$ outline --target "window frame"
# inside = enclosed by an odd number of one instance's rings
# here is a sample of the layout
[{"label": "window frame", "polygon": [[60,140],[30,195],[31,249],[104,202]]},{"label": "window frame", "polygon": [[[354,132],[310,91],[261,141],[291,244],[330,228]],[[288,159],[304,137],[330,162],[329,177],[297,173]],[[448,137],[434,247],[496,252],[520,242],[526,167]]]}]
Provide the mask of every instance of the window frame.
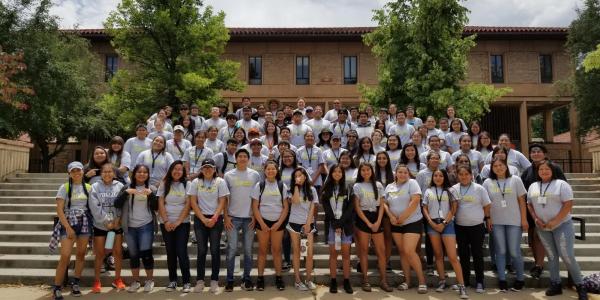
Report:
[{"label": "window frame", "polygon": [[[116,54],[105,54],[105,65],[104,63],[105,71],[105,82],[108,82],[117,72],[119,68],[119,56]],[[111,62],[110,64],[109,66],[109,62]]]},{"label": "window frame", "polygon": [[[346,85],[356,85],[358,82],[358,55],[345,55],[342,57],[342,61],[343,67],[342,69],[343,73],[343,84]],[[349,66],[350,70],[347,72],[346,65],[347,66],[346,62],[347,58],[349,61]],[[352,59],[354,59],[354,70],[352,70]],[[351,77],[346,77],[346,73],[349,73]],[[354,71],[354,77],[352,77],[352,71]]]},{"label": "window frame", "polygon": [[[545,84],[549,84],[553,83],[553,59],[552,54],[540,54],[539,56],[540,70],[540,83]],[[545,69],[549,66],[549,70]],[[549,63],[547,66],[545,62]],[[545,71],[549,71],[549,73],[547,72]]]},{"label": "window frame", "polygon": [[[501,84],[505,83],[504,56],[501,54],[491,54],[489,64],[490,62],[490,82],[493,84]],[[499,62],[500,62],[499,70],[500,72],[500,77],[494,75],[498,70],[497,64],[498,62],[497,58],[500,58]]]},{"label": "window frame", "polygon": [[[297,55],[295,59],[296,63],[295,74],[295,79],[296,85],[310,85],[310,56],[306,55]],[[303,61],[299,64],[299,58]],[[306,68],[306,74],[304,74],[304,68]],[[306,60],[306,65],[304,64],[304,60]],[[301,69],[303,70],[299,70],[299,67],[303,68]],[[301,73],[299,78],[299,72]]]},{"label": "window frame", "polygon": [[[262,56],[248,56],[248,85],[262,85],[263,70],[262,65]],[[257,73],[256,69],[253,73],[253,69],[255,69],[258,61],[259,69]],[[259,75],[256,77],[252,76],[254,75]],[[254,64],[254,68],[252,67]]]}]

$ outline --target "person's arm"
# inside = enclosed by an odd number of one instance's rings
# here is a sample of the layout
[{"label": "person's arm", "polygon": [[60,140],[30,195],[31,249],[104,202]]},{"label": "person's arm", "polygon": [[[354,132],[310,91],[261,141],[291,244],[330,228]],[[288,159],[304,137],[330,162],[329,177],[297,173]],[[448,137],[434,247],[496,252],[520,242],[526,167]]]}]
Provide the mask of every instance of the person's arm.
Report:
[{"label": "person's arm", "polygon": [[160,195],[158,201],[158,211],[159,215],[163,221],[165,226],[165,229],[166,227],[168,232],[169,231],[167,227],[167,223],[169,223],[165,205],[165,197],[162,195]]},{"label": "person's arm", "polygon": [[278,220],[271,228],[272,230],[276,230],[280,228],[282,226],[286,219],[288,215],[289,209],[289,202],[285,200],[284,200],[282,206],[283,204],[283,208],[280,216]]},{"label": "person's arm", "polygon": [[65,199],[59,198],[57,198],[57,205],[56,210],[59,220],[59,221],[65,230],[67,234],[67,237],[71,239],[75,238],[75,232],[71,226],[70,225],[66,216],[64,212],[65,203]]},{"label": "person's arm", "polygon": [[313,221],[315,206],[314,202],[311,202],[307,216],[306,225],[305,223],[304,233],[307,234],[310,232],[311,224],[312,226]]},{"label": "person's arm", "polygon": [[106,225],[105,215],[102,210],[101,201],[99,198],[98,191],[97,193],[96,185],[93,185],[91,190],[89,194],[89,208],[91,215],[92,213],[93,220],[100,223],[104,225]]},{"label": "person's arm", "polygon": [[[335,215],[333,211],[333,209],[331,205],[330,200],[326,200],[327,198],[328,197],[323,197],[322,205],[326,216],[332,223],[335,222]],[[325,195],[325,193],[321,194],[324,195]],[[334,200],[337,201],[337,199]]]},{"label": "person's arm", "polygon": [[490,212],[491,206],[491,204],[488,204],[483,207],[484,213],[484,219],[486,223],[488,231],[492,232],[492,220]]},{"label": "person's arm", "polygon": [[398,223],[402,224],[403,223],[414,213],[419,206],[420,202],[420,199],[421,195],[419,194],[412,194],[410,198],[409,206],[398,216]]},{"label": "person's arm", "polygon": [[197,202],[197,198],[198,199],[197,195],[190,195],[189,198],[191,209],[194,213],[195,217],[199,219],[202,223],[206,224],[208,220],[208,219],[204,217],[203,213]]},{"label": "person's arm", "polygon": [[550,229],[554,229],[561,221],[565,219],[568,214],[572,212],[573,201],[571,200],[567,200],[569,201],[564,201],[560,210],[558,214],[553,218],[545,224],[545,228]]},{"label": "person's arm", "polygon": [[351,221],[353,213],[354,213],[354,201],[348,199],[347,202],[348,203],[346,208],[345,208],[339,221],[341,227],[342,226],[347,222]]},{"label": "person's arm", "polygon": [[354,198],[355,211],[358,217],[369,227],[372,225],[363,212],[360,207],[359,197],[355,195]]},{"label": "person's arm", "polygon": [[291,195],[291,200],[292,204],[299,204],[301,200],[300,198],[300,194],[299,189],[301,188],[297,185],[294,185],[293,190],[292,197]]},{"label": "person's arm", "polygon": [[522,195],[518,197],[517,201],[518,201],[521,219],[521,226],[523,231],[527,231],[529,227],[529,225],[527,219],[527,208],[525,197],[525,195]]},{"label": "person's arm", "polygon": [[259,202],[258,199],[252,198],[252,209],[254,218],[256,221],[256,223],[258,223],[263,231],[269,231],[270,228],[268,227],[264,221],[260,212],[258,202]]}]

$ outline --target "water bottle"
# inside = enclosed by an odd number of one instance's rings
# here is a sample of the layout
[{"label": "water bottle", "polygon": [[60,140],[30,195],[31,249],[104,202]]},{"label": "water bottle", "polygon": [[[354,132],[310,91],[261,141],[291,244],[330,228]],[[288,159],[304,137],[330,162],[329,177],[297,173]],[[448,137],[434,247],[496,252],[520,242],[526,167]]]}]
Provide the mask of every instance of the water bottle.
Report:
[{"label": "water bottle", "polygon": [[105,242],[105,249],[110,250],[114,249],[113,248],[114,241],[115,237],[115,232],[113,231],[109,231],[107,234]]},{"label": "water bottle", "polygon": [[335,234],[335,250],[337,251],[341,250],[341,233],[337,232]]},{"label": "water bottle", "polygon": [[300,241],[300,255],[303,257],[307,257],[308,249],[309,245],[308,240],[306,237],[307,236],[303,236]]}]

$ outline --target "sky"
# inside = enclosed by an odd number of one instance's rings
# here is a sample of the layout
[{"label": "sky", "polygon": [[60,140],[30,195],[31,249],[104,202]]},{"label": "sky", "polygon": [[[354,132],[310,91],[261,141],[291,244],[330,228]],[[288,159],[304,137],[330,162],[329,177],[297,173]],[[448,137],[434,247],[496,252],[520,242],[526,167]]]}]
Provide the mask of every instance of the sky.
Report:
[{"label": "sky", "polygon": [[[372,10],[381,8],[387,1],[379,0],[226,0],[205,0],[204,4],[213,6],[216,11],[223,10],[226,14],[225,26],[232,27],[334,27],[373,26],[377,25],[372,20]],[[469,15],[469,25],[488,26],[553,26],[566,27],[577,16],[576,9],[583,7],[583,0],[467,0],[462,3],[471,11]],[[51,12],[60,17],[62,28],[103,28],[102,24],[110,12],[115,9],[120,0],[53,0],[55,5]]]}]

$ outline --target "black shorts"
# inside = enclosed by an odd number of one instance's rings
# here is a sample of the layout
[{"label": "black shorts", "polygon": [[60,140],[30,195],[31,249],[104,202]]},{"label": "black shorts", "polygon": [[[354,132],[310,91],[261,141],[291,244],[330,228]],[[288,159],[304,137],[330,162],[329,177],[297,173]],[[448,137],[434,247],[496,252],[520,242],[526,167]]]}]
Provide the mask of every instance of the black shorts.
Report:
[{"label": "black shorts", "polygon": [[[93,229],[93,235],[96,237],[106,237],[108,233],[109,232],[98,228],[94,226]],[[122,234],[123,234],[123,230],[121,229],[116,229],[118,230],[113,230],[117,235]]]},{"label": "black shorts", "polygon": [[[293,223],[289,222],[286,227],[289,231],[292,231],[296,233],[301,233],[303,228],[305,224],[301,224]],[[311,225],[311,232],[309,233],[313,233],[316,232],[316,229],[314,221]]]},{"label": "black shorts", "polygon": [[[375,232],[370,229],[367,225],[361,218],[357,216],[356,218],[355,225],[356,228],[363,232],[372,234],[375,233],[380,233],[384,230],[383,229],[382,223],[379,227]],[[363,210],[362,212],[369,221],[369,222],[374,223],[377,221],[378,216],[379,212],[377,211],[374,212],[368,211]]]},{"label": "black shorts", "polygon": [[404,234],[408,233],[421,234],[423,230],[423,221],[422,219],[415,222],[404,225],[396,226],[392,225],[391,228],[392,233],[400,233]]},{"label": "black shorts", "polygon": [[[272,227],[278,221],[272,221],[264,219],[263,220],[267,227]],[[276,230],[279,231],[283,231],[286,225],[284,220],[284,223]],[[259,222],[256,222],[256,229],[262,231],[262,230],[261,226]]]}]

